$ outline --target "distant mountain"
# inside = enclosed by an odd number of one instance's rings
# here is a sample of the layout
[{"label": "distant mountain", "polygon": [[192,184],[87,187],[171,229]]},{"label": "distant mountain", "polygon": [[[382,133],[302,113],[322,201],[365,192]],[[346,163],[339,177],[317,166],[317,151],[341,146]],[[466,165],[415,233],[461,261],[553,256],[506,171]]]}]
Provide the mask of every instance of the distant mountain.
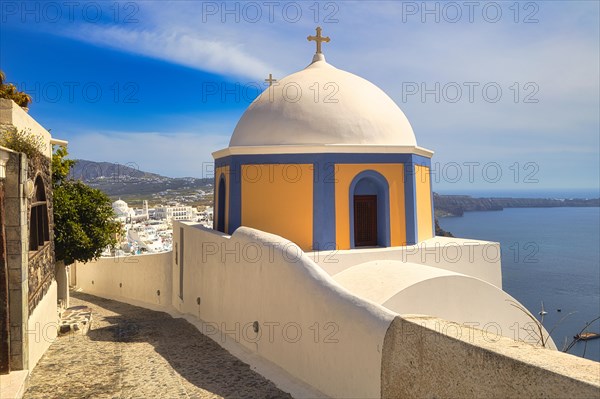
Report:
[{"label": "distant mountain", "polygon": [[76,160],[76,164],[71,171],[71,177],[88,183],[100,179],[110,179],[117,180],[123,178],[164,178],[164,176],[139,170],[139,168],[133,163],[124,164],[104,162],[97,162],[85,160]]},{"label": "distant mountain", "polygon": [[173,178],[140,170],[135,164],[123,164],[104,162],[97,162],[85,160],[78,160],[71,171],[71,177],[80,180],[93,187],[101,190],[113,198],[131,199],[135,201],[145,199],[157,202],[177,201],[183,203],[205,203],[205,198],[212,200],[212,178],[206,178],[202,179],[189,177],[179,178]]}]

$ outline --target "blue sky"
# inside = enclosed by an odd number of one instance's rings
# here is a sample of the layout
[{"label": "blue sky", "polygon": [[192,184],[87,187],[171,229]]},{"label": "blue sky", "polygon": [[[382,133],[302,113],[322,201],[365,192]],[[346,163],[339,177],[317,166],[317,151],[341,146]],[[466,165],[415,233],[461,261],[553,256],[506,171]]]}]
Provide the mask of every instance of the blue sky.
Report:
[{"label": "blue sky", "polygon": [[[477,192],[503,190],[598,190],[600,162],[599,3],[595,1],[575,2],[358,2],[202,2],[198,1],[74,2],[4,2],[0,3],[0,66],[10,80],[35,98],[29,113],[59,138],[68,140],[72,157],[139,165],[140,169],[172,176],[203,176],[212,151],[226,147],[235,125],[269,73],[279,78],[307,66],[315,49],[306,39],[318,23],[333,40],[323,48],[329,63],[370,80],[389,94],[408,116],[420,145],[434,150],[434,188],[443,192]],[[222,98],[221,87],[236,91]],[[219,88],[218,94],[208,94],[207,89]]]}]

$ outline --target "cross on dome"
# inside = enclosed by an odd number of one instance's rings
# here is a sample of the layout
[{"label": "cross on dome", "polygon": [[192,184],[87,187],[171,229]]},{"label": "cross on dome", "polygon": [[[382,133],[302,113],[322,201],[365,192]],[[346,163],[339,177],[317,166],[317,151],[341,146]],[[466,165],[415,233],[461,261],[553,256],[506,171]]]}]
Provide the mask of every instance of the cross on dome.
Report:
[{"label": "cross on dome", "polygon": [[268,83],[269,83],[269,86],[272,86],[273,83],[277,81],[277,79],[273,78],[272,74],[270,72],[269,77],[270,78],[263,80]]},{"label": "cross on dome", "polygon": [[327,42],[326,43],[330,42],[330,38],[328,37],[323,37],[322,34],[322,28],[317,26],[316,31],[316,36],[309,36],[307,37],[308,41],[315,41],[316,43],[316,54],[322,54],[322,49],[321,47],[323,42]]}]

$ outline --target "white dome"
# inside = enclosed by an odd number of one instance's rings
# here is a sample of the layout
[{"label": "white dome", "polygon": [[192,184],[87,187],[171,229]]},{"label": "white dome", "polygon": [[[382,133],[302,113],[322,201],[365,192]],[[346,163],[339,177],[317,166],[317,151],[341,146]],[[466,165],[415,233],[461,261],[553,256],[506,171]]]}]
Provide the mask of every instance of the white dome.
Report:
[{"label": "white dome", "polygon": [[336,68],[326,62],[322,55],[317,55],[316,61],[303,70],[288,76],[276,82],[271,88],[266,90],[248,107],[235,128],[229,146],[312,145],[374,145],[397,146],[416,146],[416,139],[411,126],[405,115],[389,96],[372,83],[358,76]]},{"label": "white dome", "polygon": [[124,209],[128,209],[128,204],[124,201],[120,199],[112,203],[112,207],[115,208]]},{"label": "white dome", "polygon": [[115,212],[117,216],[124,216],[129,214],[129,210],[130,210],[127,203],[120,199],[112,203],[112,207]]}]

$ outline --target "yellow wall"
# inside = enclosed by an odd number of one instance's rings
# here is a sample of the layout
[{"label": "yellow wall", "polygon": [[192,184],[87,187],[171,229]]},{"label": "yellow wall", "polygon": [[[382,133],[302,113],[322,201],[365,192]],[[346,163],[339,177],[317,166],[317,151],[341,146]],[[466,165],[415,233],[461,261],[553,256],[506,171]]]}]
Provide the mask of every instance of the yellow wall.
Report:
[{"label": "yellow wall", "polygon": [[225,228],[225,233],[229,234],[228,229],[229,205],[230,192],[229,187],[229,181],[230,175],[229,170],[229,166],[223,166],[216,168],[215,176],[215,182],[214,186],[215,192],[215,200],[213,214],[213,228],[216,229],[218,225],[217,217],[219,216],[218,209],[219,199],[218,197],[219,189],[218,185],[222,174],[224,175],[225,185],[225,220],[224,224]]},{"label": "yellow wall", "polygon": [[349,190],[352,181],[356,175],[366,170],[372,170],[378,172],[386,178],[389,186],[390,220],[390,240],[391,246],[406,246],[405,196],[404,189],[404,164],[336,164],[335,173],[335,196],[336,240],[338,249],[350,249],[350,226]]},{"label": "yellow wall", "polygon": [[261,165],[242,165],[241,202],[241,225],[254,228],[279,235],[294,242],[304,250],[312,249],[313,239],[313,164],[263,164]]},{"label": "yellow wall", "polygon": [[431,196],[430,173],[430,169],[424,166],[416,165],[415,173],[416,185],[417,221],[418,229],[418,241],[420,242],[433,237],[433,228]]}]

